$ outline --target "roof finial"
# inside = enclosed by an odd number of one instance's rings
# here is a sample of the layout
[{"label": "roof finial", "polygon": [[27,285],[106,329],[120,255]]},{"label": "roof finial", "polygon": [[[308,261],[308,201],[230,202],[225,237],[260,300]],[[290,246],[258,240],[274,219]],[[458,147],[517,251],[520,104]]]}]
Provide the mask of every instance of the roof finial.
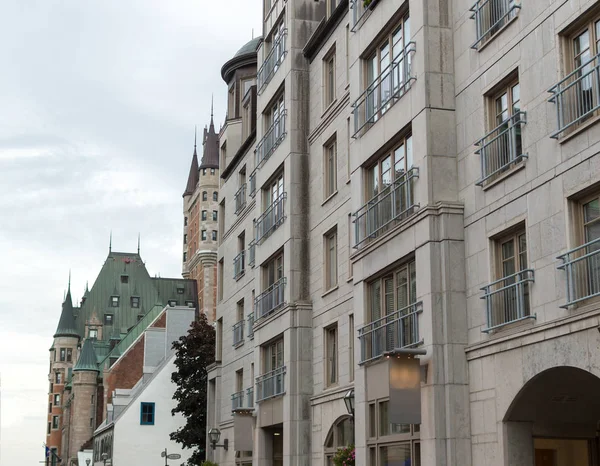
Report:
[{"label": "roof finial", "polygon": [[195,131],[194,146],[194,150],[196,150],[197,142],[197,125],[195,125]]},{"label": "roof finial", "polygon": [[139,256],[140,253],[140,233],[138,233],[138,243],[137,252]]},{"label": "roof finial", "polygon": [[112,249],[112,230],[110,231],[109,244],[109,254],[111,253]]},{"label": "roof finial", "polygon": [[252,41],[254,38],[254,28],[252,28]]},{"label": "roof finial", "polygon": [[214,94],[215,93],[211,94],[211,121],[213,117],[214,100]]},{"label": "roof finial", "polygon": [[69,269],[68,287],[68,293],[70,293],[71,277],[71,269]]}]

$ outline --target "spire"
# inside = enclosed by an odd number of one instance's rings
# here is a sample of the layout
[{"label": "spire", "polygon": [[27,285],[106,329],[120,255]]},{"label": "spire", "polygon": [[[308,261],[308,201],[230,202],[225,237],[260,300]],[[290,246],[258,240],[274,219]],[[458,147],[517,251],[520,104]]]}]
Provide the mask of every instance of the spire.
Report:
[{"label": "spire", "polygon": [[201,168],[219,168],[219,142],[218,135],[215,131],[214,122],[214,98],[211,98],[211,118],[208,131],[205,130],[204,144],[202,161],[200,167]]},{"label": "spire", "polygon": [[76,364],[73,369],[73,372],[80,371],[92,371],[99,372],[96,353],[93,344],[92,339],[87,338],[84,343],[78,360]]},{"label": "spire", "polygon": [[138,233],[138,239],[137,250],[137,254],[140,255],[140,233]]},{"label": "spire", "polygon": [[186,188],[183,194],[184,197],[190,195],[194,192],[199,181],[199,175],[198,158],[196,148],[196,128],[195,130],[195,134],[194,151],[191,165],[187,183]]},{"label": "spire", "polygon": [[81,338],[76,328],[70,289],[70,278],[69,280],[69,287],[62,306],[62,310],[58,325],[55,333],[54,338],[61,336]]},{"label": "spire", "polygon": [[112,249],[112,230],[110,231],[109,244],[109,254],[111,253]]},{"label": "spire", "polygon": [[67,293],[70,295],[71,278],[71,269],[69,269],[68,287],[68,289]]}]

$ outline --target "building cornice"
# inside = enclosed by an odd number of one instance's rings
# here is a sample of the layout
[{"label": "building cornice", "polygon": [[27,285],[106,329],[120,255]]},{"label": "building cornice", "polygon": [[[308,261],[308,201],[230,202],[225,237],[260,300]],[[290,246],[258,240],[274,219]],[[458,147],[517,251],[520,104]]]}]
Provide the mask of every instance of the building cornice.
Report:
[{"label": "building cornice", "polygon": [[332,13],[329,18],[324,18],[319,24],[307,42],[303,50],[303,54],[309,61],[311,63],[329,38],[330,38],[349,10],[349,0],[341,0],[338,5]]}]

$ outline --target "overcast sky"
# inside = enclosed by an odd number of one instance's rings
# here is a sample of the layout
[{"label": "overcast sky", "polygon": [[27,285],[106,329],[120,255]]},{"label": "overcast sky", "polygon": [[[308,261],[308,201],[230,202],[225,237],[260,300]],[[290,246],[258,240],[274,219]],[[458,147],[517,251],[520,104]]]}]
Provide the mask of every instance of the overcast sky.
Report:
[{"label": "overcast sky", "polygon": [[93,283],[108,252],[109,231],[113,230],[113,251],[134,251],[141,232],[141,253],[151,275],[181,276],[182,199],[192,154],[194,125],[201,129],[210,119],[211,92],[215,94],[215,120],[217,129],[224,116],[226,88],[220,76],[220,67],[245,43],[260,32],[261,0],[0,0],[0,370],[2,380],[0,466],[35,466],[43,459],[47,405],[49,349],[57,323],[70,268],[73,298],[80,299],[87,279]]}]

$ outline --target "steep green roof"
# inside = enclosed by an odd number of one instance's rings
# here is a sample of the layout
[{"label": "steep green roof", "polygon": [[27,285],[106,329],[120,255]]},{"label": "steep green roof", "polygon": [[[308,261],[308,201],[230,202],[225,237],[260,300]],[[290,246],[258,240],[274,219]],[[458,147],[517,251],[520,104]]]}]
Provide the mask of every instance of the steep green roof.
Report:
[{"label": "steep green roof", "polygon": [[62,305],[62,310],[57,329],[54,335],[54,338],[63,336],[64,337],[74,337],[81,338],[75,322],[74,311],[70,290],[70,285],[65,300]]},{"label": "steep green roof", "polygon": [[72,371],[94,371],[99,372],[96,355],[93,344],[92,339],[88,338],[84,342],[78,361]]}]

